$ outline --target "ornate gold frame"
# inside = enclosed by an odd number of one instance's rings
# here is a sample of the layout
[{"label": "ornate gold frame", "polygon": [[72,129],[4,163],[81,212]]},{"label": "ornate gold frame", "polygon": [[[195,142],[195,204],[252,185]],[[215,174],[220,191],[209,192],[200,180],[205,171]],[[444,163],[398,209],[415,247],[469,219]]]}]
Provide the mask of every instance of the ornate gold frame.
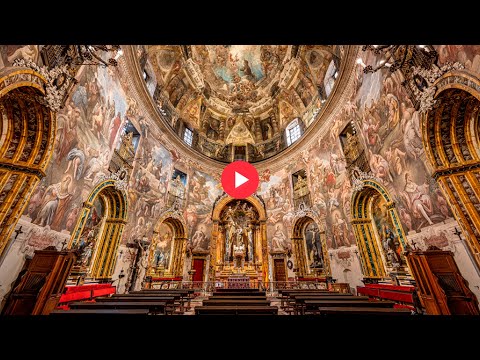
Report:
[{"label": "ornate gold frame", "polygon": [[161,214],[155,226],[147,260],[149,265],[146,272],[146,275],[151,275],[155,276],[154,268],[150,265],[155,251],[156,245],[160,238],[159,231],[162,223],[166,223],[173,228],[174,237],[172,242],[171,259],[170,267],[167,270],[164,275],[166,277],[180,277],[183,273],[183,268],[186,251],[186,246],[188,238],[186,222],[182,215],[178,211],[168,210],[162,214]]},{"label": "ornate gold frame", "polygon": [[[295,266],[297,269],[297,273],[298,277],[304,277],[331,276],[331,266],[326,242],[325,221],[317,217],[314,213],[307,211],[304,216],[301,217],[294,220],[294,225],[292,231],[291,237],[295,262]],[[308,274],[308,266],[306,262],[306,249],[304,235],[304,228],[312,221],[316,223],[319,229],[324,262],[325,266],[321,274]]]},{"label": "ornate gold frame", "polygon": [[[225,194],[224,196],[217,201],[212,213],[212,218],[213,224],[210,245],[210,263],[208,271],[209,279],[215,279],[215,271],[222,261],[221,251],[222,247],[217,245],[223,243],[222,235],[219,229],[220,215],[222,211],[227,204],[235,199]],[[259,198],[253,195],[244,199],[254,206],[259,215],[259,221],[260,227],[257,234],[257,244],[261,244],[261,252],[256,252],[257,258],[257,264],[261,266],[262,272],[262,278],[265,283],[268,282],[268,256],[267,243],[266,220],[266,211],[264,205]]]},{"label": "ornate gold frame", "polygon": [[360,251],[360,256],[362,272],[366,278],[382,278],[386,276],[386,268],[380,252],[378,235],[374,226],[372,215],[372,203],[375,193],[380,194],[386,202],[388,211],[394,227],[395,234],[398,238],[403,252],[406,247],[406,237],[393,201],[388,191],[381,184],[376,181],[370,179],[368,180],[363,180],[363,189],[352,194],[351,209],[352,219],[351,223],[353,227],[358,247]]},{"label": "ornate gold frame", "polygon": [[[440,77],[433,85],[436,89],[435,98],[439,104],[436,108],[430,111],[421,118],[421,126],[422,139],[425,149],[427,163],[430,167],[432,175],[436,180],[465,236],[469,251],[473,257],[477,267],[480,267],[480,212],[477,207],[480,202],[480,125],[478,120],[480,107],[480,80],[466,70],[449,72]],[[442,94],[450,89],[457,89],[462,90],[479,101],[463,119],[463,126],[458,126],[457,118],[459,106],[464,99],[457,99],[451,112],[449,134],[443,133],[441,127],[443,110],[450,98],[440,99]],[[448,157],[445,145],[445,140],[450,140],[448,146],[452,148],[455,161]]]},{"label": "ornate gold frame", "polygon": [[69,243],[68,248],[75,247],[79,240],[96,197],[100,195],[105,205],[105,222],[102,229],[102,234],[96,243],[90,268],[87,275],[90,277],[98,279],[110,278],[114,271],[117,258],[117,252],[125,223],[126,225],[128,203],[125,191],[117,189],[115,186],[116,180],[106,180],[97,185],[92,191],[83,205],[80,216],[74,229]]},{"label": "ornate gold frame", "polygon": [[[0,104],[2,116],[0,130],[0,193],[5,192],[0,202],[0,255],[2,255],[20,217],[29,201],[34,189],[45,175],[45,170],[53,153],[53,148],[56,131],[56,118],[54,113],[38,101],[45,95],[46,80],[42,75],[31,69],[15,67],[7,67],[0,70]],[[18,105],[22,122],[14,122],[12,105],[6,102],[10,100],[5,97],[11,97]],[[18,143],[12,143],[15,125],[20,128],[21,135]],[[32,122],[28,115],[33,102],[36,122]],[[28,136],[33,130],[35,134],[32,149],[28,149],[32,141]],[[13,156],[7,156],[8,150],[12,146],[16,147]]]}]

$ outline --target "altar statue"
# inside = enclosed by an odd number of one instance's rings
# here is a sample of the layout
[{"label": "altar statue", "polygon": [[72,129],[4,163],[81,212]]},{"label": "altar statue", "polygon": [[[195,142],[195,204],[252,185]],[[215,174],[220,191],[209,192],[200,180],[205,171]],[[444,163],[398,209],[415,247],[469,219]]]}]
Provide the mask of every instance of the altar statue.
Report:
[{"label": "altar statue", "polygon": [[254,255],[253,235],[253,226],[250,224],[248,227],[247,233],[248,239],[248,259],[251,263],[253,261]]}]

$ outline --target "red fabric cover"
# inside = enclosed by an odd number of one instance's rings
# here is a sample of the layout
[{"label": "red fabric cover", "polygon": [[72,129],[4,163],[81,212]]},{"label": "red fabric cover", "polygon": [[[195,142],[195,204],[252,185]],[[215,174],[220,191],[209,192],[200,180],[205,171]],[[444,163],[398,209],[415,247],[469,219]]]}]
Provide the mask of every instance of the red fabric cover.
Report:
[{"label": "red fabric cover", "polygon": [[110,283],[106,283],[102,284],[88,284],[76,286],[66,286],[66,288],[64,292],[66,294],[83,291],[87,290],[89,291],[97,289],[108,288],[112,287]]},{"label": "red fabric cover", "polygon": [[378,284],[369,284],[364,287],[357,286],[357,295],[364,295],[381,299],[413,304],[413,297],[412,292],[414,291],[414,287],[410,286],[401,286]]},{"label": "red fabric cover", "polygon": [[59,301],[59,304],[62,304],[74,301],[87,300],[91,299],[98,296],[103,296],[116,293],[116,287],[109,284],[108,282],[104,284],[91,284],[76,286],[67,286]]},{"label": "red fabric cover", "polygon": [[402,286],[383,284],[368,284],[364,287],[375,289],[385,289],[401,291],[407,291],[412,292],[414,291],[414,287],[412,286]]}]

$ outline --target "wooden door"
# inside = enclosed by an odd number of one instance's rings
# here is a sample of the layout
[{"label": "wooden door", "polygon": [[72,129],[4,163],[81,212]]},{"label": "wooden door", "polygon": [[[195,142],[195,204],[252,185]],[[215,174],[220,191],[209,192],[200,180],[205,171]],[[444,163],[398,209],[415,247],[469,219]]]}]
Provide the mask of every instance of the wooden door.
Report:
[{"label": "wooden door", "polygon": [[274,281],[279,282],[285,282],[286,280],[285,264],[285,260],[283,259],[274,259]]},{"label": "wooden door", "polygon": [[193,263],[192,267],[195,271],[195,272],[193,276],[193,281],[196,282],[203,282],[204,268],[205,259],[193,259]]}]

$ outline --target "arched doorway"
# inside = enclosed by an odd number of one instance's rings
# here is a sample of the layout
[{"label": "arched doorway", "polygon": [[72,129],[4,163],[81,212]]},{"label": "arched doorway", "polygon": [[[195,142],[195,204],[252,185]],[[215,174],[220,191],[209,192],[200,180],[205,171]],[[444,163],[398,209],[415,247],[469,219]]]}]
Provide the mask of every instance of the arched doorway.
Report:
[{"label": "arched doorway", "polygon": [[325,276],[331,276],[331,270],[326,241],[325,229],[321,222],[312,214],[305,214],[294,222],[292,233],[293,252],[295,261],[295,266],[298,278]]},{"label": "arched doorway", "polygon": [[177,278],[182,276],[184,260],[186,252],[187,234],[187,230],[186,223],[181,214],[176,211],[165,211],[159,218],[153,232],[152,242],[149,249],[147,261],[148,265],[146,275],[152,277],[152,279],[159,278]]},{"label": "arched doorway", "polygon": [[464,72],[453,71],[442,76],[434,85],[437,89],[435,96],[436,102],[433,109],[422,119],[422,136],[427,158],[432,170],[432,177],[436,179],[457,221],[463,230],[469,250],[478,268],[480,267],[480,125],[479,117],[480,113],[480,80]]},{"label": "arched doorway", "polygon": [[213,226],[210,247],[210,259],[209,276],[212,281],[218,277],[225,278],[237,273],[268,282],[268,262],[266,224],[266,216],[265,207],[262,200],[255,195],[239,200],[225,194],[217,200],[212,215]]},{"label": "arched doorway", "polygon": [[127,201],[125,191],[117,189],[115,180],[108,180],[102,182],[95,187],[90,194],[84,204],[78,220],[71,237],[68,247],[80,249],[81,253],[71,273],[71,277],[75,280],[80,277],[96,279],[109,279],[112,275],[114,270],[117,257],[117,251],[127,217]]},{"label": "arched doorway", "polygon": [[352,216],[352,224],[360,253],[361,266],[365,279],[380,279],[385,277],[389,274],[406,275],[408,269],[406,261],[403,255],[406,243],[406,238],[396,210],[395,205],[390,195],[386,189],[376,181],[371,180],[363,180],[363,185],[361,189],[353,193],[352,198],[351,212]]},{"label": "arched doorway", "polygon": [[3,253],[18,220],[29,201],[33,191],[39,182],[45,175],[45,170],[52,154],[56,130],[55,115],[45,104],[44,96],[47,85],[45,78],[32,69],[17,67],[13,68],[5,68],[0,71],[0,110],[1,116],[0,125],[0,257]]}]

